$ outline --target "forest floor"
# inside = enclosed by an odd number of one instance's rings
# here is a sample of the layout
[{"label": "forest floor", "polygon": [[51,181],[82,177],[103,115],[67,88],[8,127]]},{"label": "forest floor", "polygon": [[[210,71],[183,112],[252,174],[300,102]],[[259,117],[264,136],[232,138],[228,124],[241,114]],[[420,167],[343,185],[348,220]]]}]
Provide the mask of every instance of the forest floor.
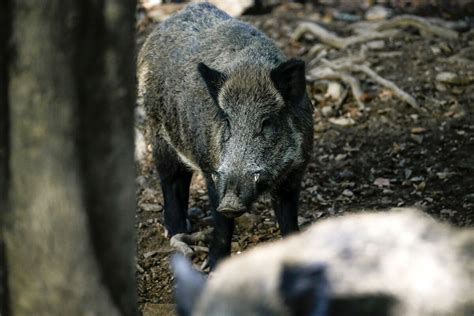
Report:
[{"label": "forest floor", "polygon": [[[342,11],[304,7],[292,4],[278,7],[268,14],[241,17],[271,36],[288,56],[301,58],[307,62],[308,87],[314,106],[314,152],[302,185],[299,222],[303,226],[330,217],[367,210],[380,210],[400,206],[415,206],[441,220],[460,226],[474,226],[474,30],[466,23],[451,24],[458,32],[457,38],[448,38],[427,33],[412,26],[399,28],[397,33],[388,37],[350,46],[342,49],[321,45],[314,35],[307,32],[297,39],[293,34],[302,21],[315,22],[343,37],[353,34],[355,19],[365,20],[363,13],[359,12],[344,15]],[[153,314],[153,304],[172,304],[172,279],[169,269],[169,257],[172,251],[164,235],[161,191],[152,164],[149,159],[141,169],[138,179],[136,226],[137,230],[137,274],[139,301],[145,314]],[[362,93],[357,103],[346,83],[330,80],[316,80],[316,73],[325,66],[324,59],[329,61],[357,56],[364,52],[364,63],[382,77],[391,81],[414,98],[418,107],[407,104],[395,95],[392,90],[377,83],[365,74],[350,72],[360,82]],[[238,219],[232,243],[233,254],[260,243],[279,238],[279,233],[268,199],[264,198],[255,205],[254,210]],[[202,177],[196,174],[193,179],[189,204],[193,232],[211,228],[209,205]],[[139,21],[139,45],[154,24],[146,17]],[[200,266],[206,257],[206,252],[196,253],[194,263]]]}]

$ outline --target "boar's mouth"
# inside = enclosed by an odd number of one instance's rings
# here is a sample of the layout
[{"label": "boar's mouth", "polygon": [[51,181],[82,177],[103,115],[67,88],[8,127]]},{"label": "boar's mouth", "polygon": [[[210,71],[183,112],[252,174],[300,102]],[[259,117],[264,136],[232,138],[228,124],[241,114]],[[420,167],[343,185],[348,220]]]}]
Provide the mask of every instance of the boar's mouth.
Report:
[{"label": "boar's mouth", "polygon": [[246,210],[218,210],[220,213],[229,218],[235,218],[239,217],[244,214]]},{"label": "boar's mouth", "polygon": [[245,213],[247,209],[240,201],[240,200],[236,195],[232,193],[227,193],[224,197],[219,205],[217,209],[217,211],[227,217],[232,218],[238,217]]}]

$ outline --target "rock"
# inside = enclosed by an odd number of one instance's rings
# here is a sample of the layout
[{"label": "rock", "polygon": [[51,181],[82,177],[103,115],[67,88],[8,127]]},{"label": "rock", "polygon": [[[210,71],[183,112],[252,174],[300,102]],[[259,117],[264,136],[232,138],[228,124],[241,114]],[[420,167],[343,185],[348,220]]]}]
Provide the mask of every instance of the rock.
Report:
[{"label": "rock", "polygon": [[424,137],[422,135],[412,134],[410,135],[412,136],[410,136],[412,140],[419,144],[422,144]]},{"label": "rock", "polygon": [[454,172],[444,171],[442,172],[437,172],[436,174],[439,179],[442,180],[446,179],[454,175],[455,174]]},{"label": "rock", "polygon": [[452,72],[442,72],[437,74],[436,79],[438,82],[451,84],[456,85],[466,85],[474,81],[474,77],[461,74],[457,74]]},{"label": "rock", "polygon": [[157,204],[146,203],[142,203],[138,206],[143,210],[149,212],[159,212],[163,209],[161,205]]},{"label": "rock", "polygon": [[244,213],[243,215],[239,217],[235,220],[238,226],[245,230],[249,230],[255,227],[256,224],[260,221],[260,217],[258,215],[250,213]]},{"label": "rock", "polygon": [[423,181],[418,184],[413,184],[413,185],[417,191],[423,191],[426,187],[426,183],[427,182]]},{"label": "rock", "polygon": [[148,182],[145,176],[141,175],[136,178],[136,183],[139,188],[144,188],[148,186]]},{"label": "rock", "polygon": [[328,85],[327,90],[325,96],[325,98],[328,98],[332,100],[336,101],[340,99],[343,93],[344,88],[343,87],[340,83],[336,82],[330,82]]},{"label": "rock", "polygon": [[205,215],[204,211],[201,209],[197,207],[193,207],[188,210],[188,217],[193,220],[196,220],[204,217]]},{"label": "rock", "polygon": [[342,192],[342,196],[343,195],[347,197],[353,197],[354,195],[354,193],[350,190],[346,189]]},{"label": "rock", "polygon": [[440,92],[446,92],[447,90],[447,89],[446,85],[440,82],[436,82],[435,85],[436,89]]},{"label": "rock", "polygon": [[438,55],[441,53],[441,48],[436,46],[434,46],[430,47],[430,48],[433,53],[433,54]]},{"label": "rock", "polygon": [[159,195],[159,192],[150,188],[145,188],[147,189],[144,189],[140,197],[140,199],[143,203],[145,201],[149,202],[152,201],[156,201],[156,199]]},{"label": "rock", "polygon": [[338,154],[335,158],[336,161],[341,161],[347,158],[347,154]]},{"label": "rock", "polygon": [[321,114],[326,117],[327,117],[331,116],[334,112],[334,110],[332,106],[325,106],[321,108]]},{"label": "rock", "polygon": [[374,182],[373,184],[379,187],[379,188],[384,187],[388,187],[390,186],[390,182],[389,179],[383,178],[377,178]]},{"label": "rock", "polygon": [[365,15],[365,19],[371,21],[380,20],[384,20],[392,16],[392,12],[390,9],[380,5],[375,5],[366,11]]}]

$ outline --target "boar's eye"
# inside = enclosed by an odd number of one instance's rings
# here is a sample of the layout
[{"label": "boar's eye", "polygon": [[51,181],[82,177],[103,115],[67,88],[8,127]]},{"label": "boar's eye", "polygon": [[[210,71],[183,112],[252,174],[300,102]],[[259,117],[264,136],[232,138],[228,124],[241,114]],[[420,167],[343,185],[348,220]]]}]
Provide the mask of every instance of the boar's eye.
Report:
[{"label": "boar's eye", "polygon": [[260,178],[260,174],[261,173],[258,172],[254,173],[254,182],[257,183],[259,182]]},{"label": "boar's eye", "polygon": [[267,117],[263,119],[261,123],[261,126],[259,134],[264,136],[265,137],[270,137],[273,133],[274,129],[272,121],[269,117]]},{"label": "boar's eye", "polygon": [[225,118],[223,121],[223,125],[222,138],[224,142],[227,142],[229,139],[231,135],[230,122],[228,118]]}]

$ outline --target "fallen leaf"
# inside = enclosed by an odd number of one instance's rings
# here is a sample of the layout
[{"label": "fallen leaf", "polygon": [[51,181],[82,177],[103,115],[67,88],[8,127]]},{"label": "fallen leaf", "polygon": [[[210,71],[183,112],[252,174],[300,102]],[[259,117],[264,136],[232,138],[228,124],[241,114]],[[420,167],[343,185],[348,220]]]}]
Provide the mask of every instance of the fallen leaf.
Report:
[{"label": "fallen leaf", "polygon": [[389,179],[383,178],[377,178],[374,182],[373,184],[379,187],[379,188],[383,187],[387,187],[390,186],[390,182]]},{"label": "fallen leaf", "polygon": [[330,118],[329,121],[330,122],[336,125],[343,126],[347,126],[354,125],[355,123],[355,121],[351,118],[347,118],[342,117],[338,118]]},{"label": "fallen leaf", "polygon": [[420,134],[426,132],[426,128],[420,127],[415,127],[411,129],[411,133],[414,134]]}]

